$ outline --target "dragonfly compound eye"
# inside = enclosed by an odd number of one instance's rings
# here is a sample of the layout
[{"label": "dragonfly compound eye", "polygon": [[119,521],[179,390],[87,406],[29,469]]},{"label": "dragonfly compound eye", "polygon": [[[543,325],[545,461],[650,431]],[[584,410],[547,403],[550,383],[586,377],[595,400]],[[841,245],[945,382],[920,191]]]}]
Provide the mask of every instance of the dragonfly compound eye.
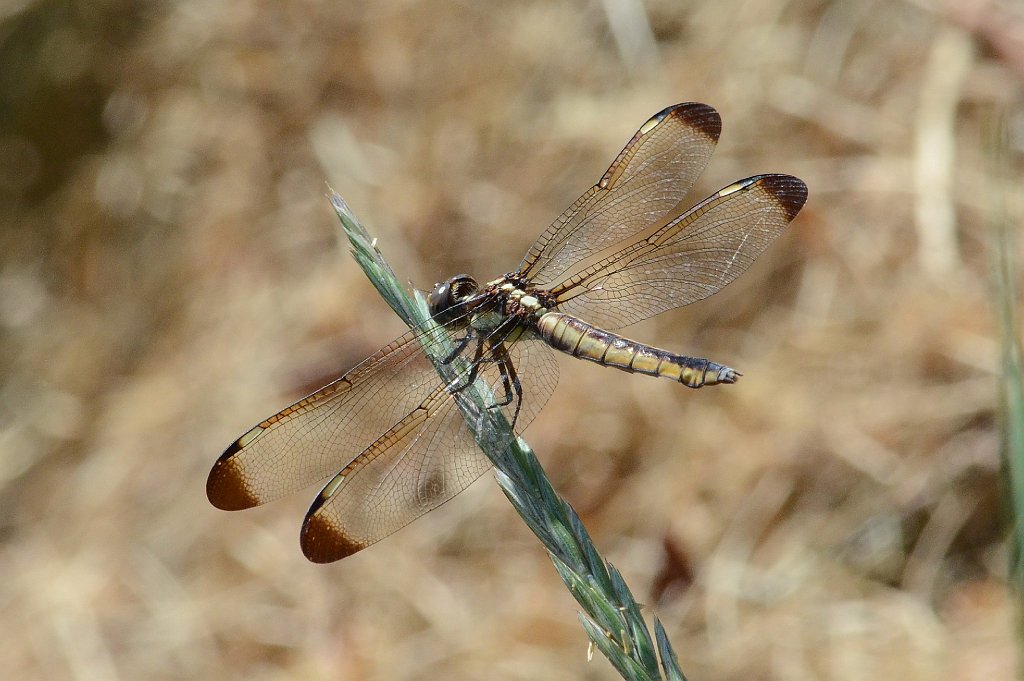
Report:
[{"label": "dragonfly compound eye", "polygon": [[460,315],[461,311],[457,305],[473,296],[478,290],[478,284],[471,276],[462,274],[437,285],[428,297],[428,302],[431,314],[438,323],[447,323]]}]

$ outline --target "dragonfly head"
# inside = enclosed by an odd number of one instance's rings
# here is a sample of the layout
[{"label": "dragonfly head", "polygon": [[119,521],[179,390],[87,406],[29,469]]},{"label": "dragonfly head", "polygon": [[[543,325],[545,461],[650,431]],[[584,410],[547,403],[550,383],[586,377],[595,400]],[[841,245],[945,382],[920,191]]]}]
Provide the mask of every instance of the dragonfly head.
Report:
[{"label": "dragonfly head", "polygon": [[462,274],[436,285],[427,299],[432,317],[440,324],[445,324],[452,321],[466,312],[462,304],[471,299],[478,292],[479,287],[476,281],[468,275]]}]

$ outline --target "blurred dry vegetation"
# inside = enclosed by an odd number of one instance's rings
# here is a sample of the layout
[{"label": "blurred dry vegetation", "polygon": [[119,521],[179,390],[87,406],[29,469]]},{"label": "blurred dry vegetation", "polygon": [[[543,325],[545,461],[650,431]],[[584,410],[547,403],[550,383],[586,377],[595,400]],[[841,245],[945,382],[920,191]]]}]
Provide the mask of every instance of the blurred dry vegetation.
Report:
[{"label": "blurred dry vegetation", "polygon": [[[341,246],[324,181],[336,188],[375,235],[395,269],[420,289],[462,270],[487,279],[514,268],[534,237],[591,183],[648,115],[676,101],[705,101],[722,112],[724,136],[694,198],[755,172],[787,172],[805,179],[812,197],[788,233],[740,280],[712,299],[628,330],[633,337],[735,366],[746,375],[738,385],[695,391],[562,358],[560,389],[526,435],[556,482],[641,599],[664,620],[685,671],[695,679],[1013,679],[1016,655],[996,411],[997,346],[987,251],[993,214],[1022,223],[1024,8],[1014,2],[901,0],[462,2],[14,0],[0,4],[0,673],[3,679],[613,679],[614,671],[600,657],[588,663],[585,637],[551,564],[488,476],[450,504],[360,555],[325,568],[306,563],[297,546],[298,525],[315,489],[254,511],[227,515],[207,505],[204,476],[223,447],[252,424],[376,349],[403,330]],[[989,129],[1001,118],[1009,129],[1008,145],[994,149]]]}]

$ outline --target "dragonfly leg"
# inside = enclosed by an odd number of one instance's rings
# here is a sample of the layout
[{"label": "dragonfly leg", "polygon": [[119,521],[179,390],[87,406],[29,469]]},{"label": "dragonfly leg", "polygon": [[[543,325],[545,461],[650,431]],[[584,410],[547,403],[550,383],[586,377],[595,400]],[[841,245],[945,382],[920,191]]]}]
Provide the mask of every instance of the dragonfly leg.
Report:
[{"label": "dragonfly leg", "polygon": [[441,360],[443,364],[450,364],[454,359],[457,356],[463,352],[473,337],[473,329],[471,326],[467,326],[465,335],[460,339],[459,339],[455,348],[450,354]]},{"label": "dragonfly leg", "polygon": [[514,429],[521,409],[523,393],[522,386],[514,365],[506,350],[502,345],[500,354],[496,353],[499,371],[505,392],[505,398],[503,402],[494,404],[490,408],[495,408],[508,405],[515,399],[516,405],[510,426]]},{"label": "dragonfly leg", "polygon": [[510,372],[514,372],[509,363],[500,359],[494,360],[498,367],[504,393],[504,398],[500,401],[490,405],[488,408],[493,409],[499,408],[511,404],[514,398],[513,391],[512,380],[510,376]]},{"label": "dragonfly leg", "polygon": [[[488,409],[496,409],[511,404],[514,400],[516,404],[511,425],[514,427],[520,413],[523,393],[520,380],[503,341],[489,346],[492,350],[492,355],[485,358],[484,353],[488,337],[476,335],[477,344],[468,377],[464,383],[459,384],[458,378],[448,386],[449,393],[456,394],[464,390],[474,383],[479,375],[480,369],[485,363],[493,363],[497,365],[504,393],[503,400],[487,406]],[[465,337],[460,340],[458,350],[451,355],[451,360],[468,345],[472,332],[471,328]],[[514,320],[506,320],[509,328],[513,327]],[[492,338],[500,332],[489,336]]]},{"label": "dragonfly leg", "polygon": [[488,409],[496,409],[511,404],[514,400],[516,404],[511,425],[513,429],[520,413],[523,393],[521,383],[513,363],[504,344],[498,344],[493,347],[493,357],[489,360],[497,364],[504,392],[504,397],[502,401],[489,405]]},{"label": "dragonfly leg", "polygon": [[[485,344],[485,338],[482,336],[476,336],[477,344],[471,364],[471,369],[465,383],[459,385],[459,379],[457,378],[450,383],[448,387],[448,391],[453,394],[461,392],[474,383],[478,376],[480,367],[483,363],[483,355]],[[467,331],[466,337],[460,341],[460,348],[447,359],[445,363],[452,361],[454,357],[466,347],[472,337],[472,331]]]}]

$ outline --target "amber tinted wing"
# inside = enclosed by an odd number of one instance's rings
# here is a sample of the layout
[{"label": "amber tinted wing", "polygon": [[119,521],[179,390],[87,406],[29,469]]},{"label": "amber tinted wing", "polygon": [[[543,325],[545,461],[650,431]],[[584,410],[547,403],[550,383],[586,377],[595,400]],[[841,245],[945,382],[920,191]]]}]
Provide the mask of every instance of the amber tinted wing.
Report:
[{"label": "amber tinted wing", "polygon": [[641,231],[659,220],[683,199],[709,161],[721,131],[721,118],[713,108],[701,103],[685,103],[670,107],[657,114],[642,126],[614,161],[599,182],[567,209],[531,247],[520,266],[520,272],[540,287],[564,280],[563,274],[577,262]]},{"label": "amber tinted wing", "polygon": [[[441,384],[399,422],[385,432],[328,483],[308,511],[301,534],[302,551],[312,561],[321,563],[337,560],[369,546],[454,497],[491,467],[489,459],[481,452],[465,419],[489,418],[500,412],[511,423],[517,404],[512,384],[504,378],[498,364],[485,362],[473,389],[455,392]],[[517,432],[526,426],[546,402],[557,381],[557,366],[550,348],[528,331],[527,335],[508,346],[509,357],[517,373],[524,396],[516,426]],[[472,397],[473,390],[491,407],[483,409]],[[508,442],[490,442],[494,446],[507,446]]]},{"label": "amber tinted wing", "polygon": [[550,288],[557,301],[557,309],[584,318],[589,322],[610,329],[620,328],[673,308],[688,304],[712,295],[740,275],[785,228],[801,209],[807,197],[807,186],[796,177],[770,174],[751,177],[728,186],[687,211],[675,211],[633,237],[593,255],[563,272],[564,280]]},{"label": "amber tinted wing", "polygon": [[265,420],[248,431],[228,447],[215,464],[208,477],[207,494],[212,504],[220,509],[237,510],[263,504],[337,473],[381,434],[417,406],[436,388],[440,380],[424,349],[424,340],[446,341],[448,334],[443,328],[431,326],[408,332],[383,348],[342,377]]}]

